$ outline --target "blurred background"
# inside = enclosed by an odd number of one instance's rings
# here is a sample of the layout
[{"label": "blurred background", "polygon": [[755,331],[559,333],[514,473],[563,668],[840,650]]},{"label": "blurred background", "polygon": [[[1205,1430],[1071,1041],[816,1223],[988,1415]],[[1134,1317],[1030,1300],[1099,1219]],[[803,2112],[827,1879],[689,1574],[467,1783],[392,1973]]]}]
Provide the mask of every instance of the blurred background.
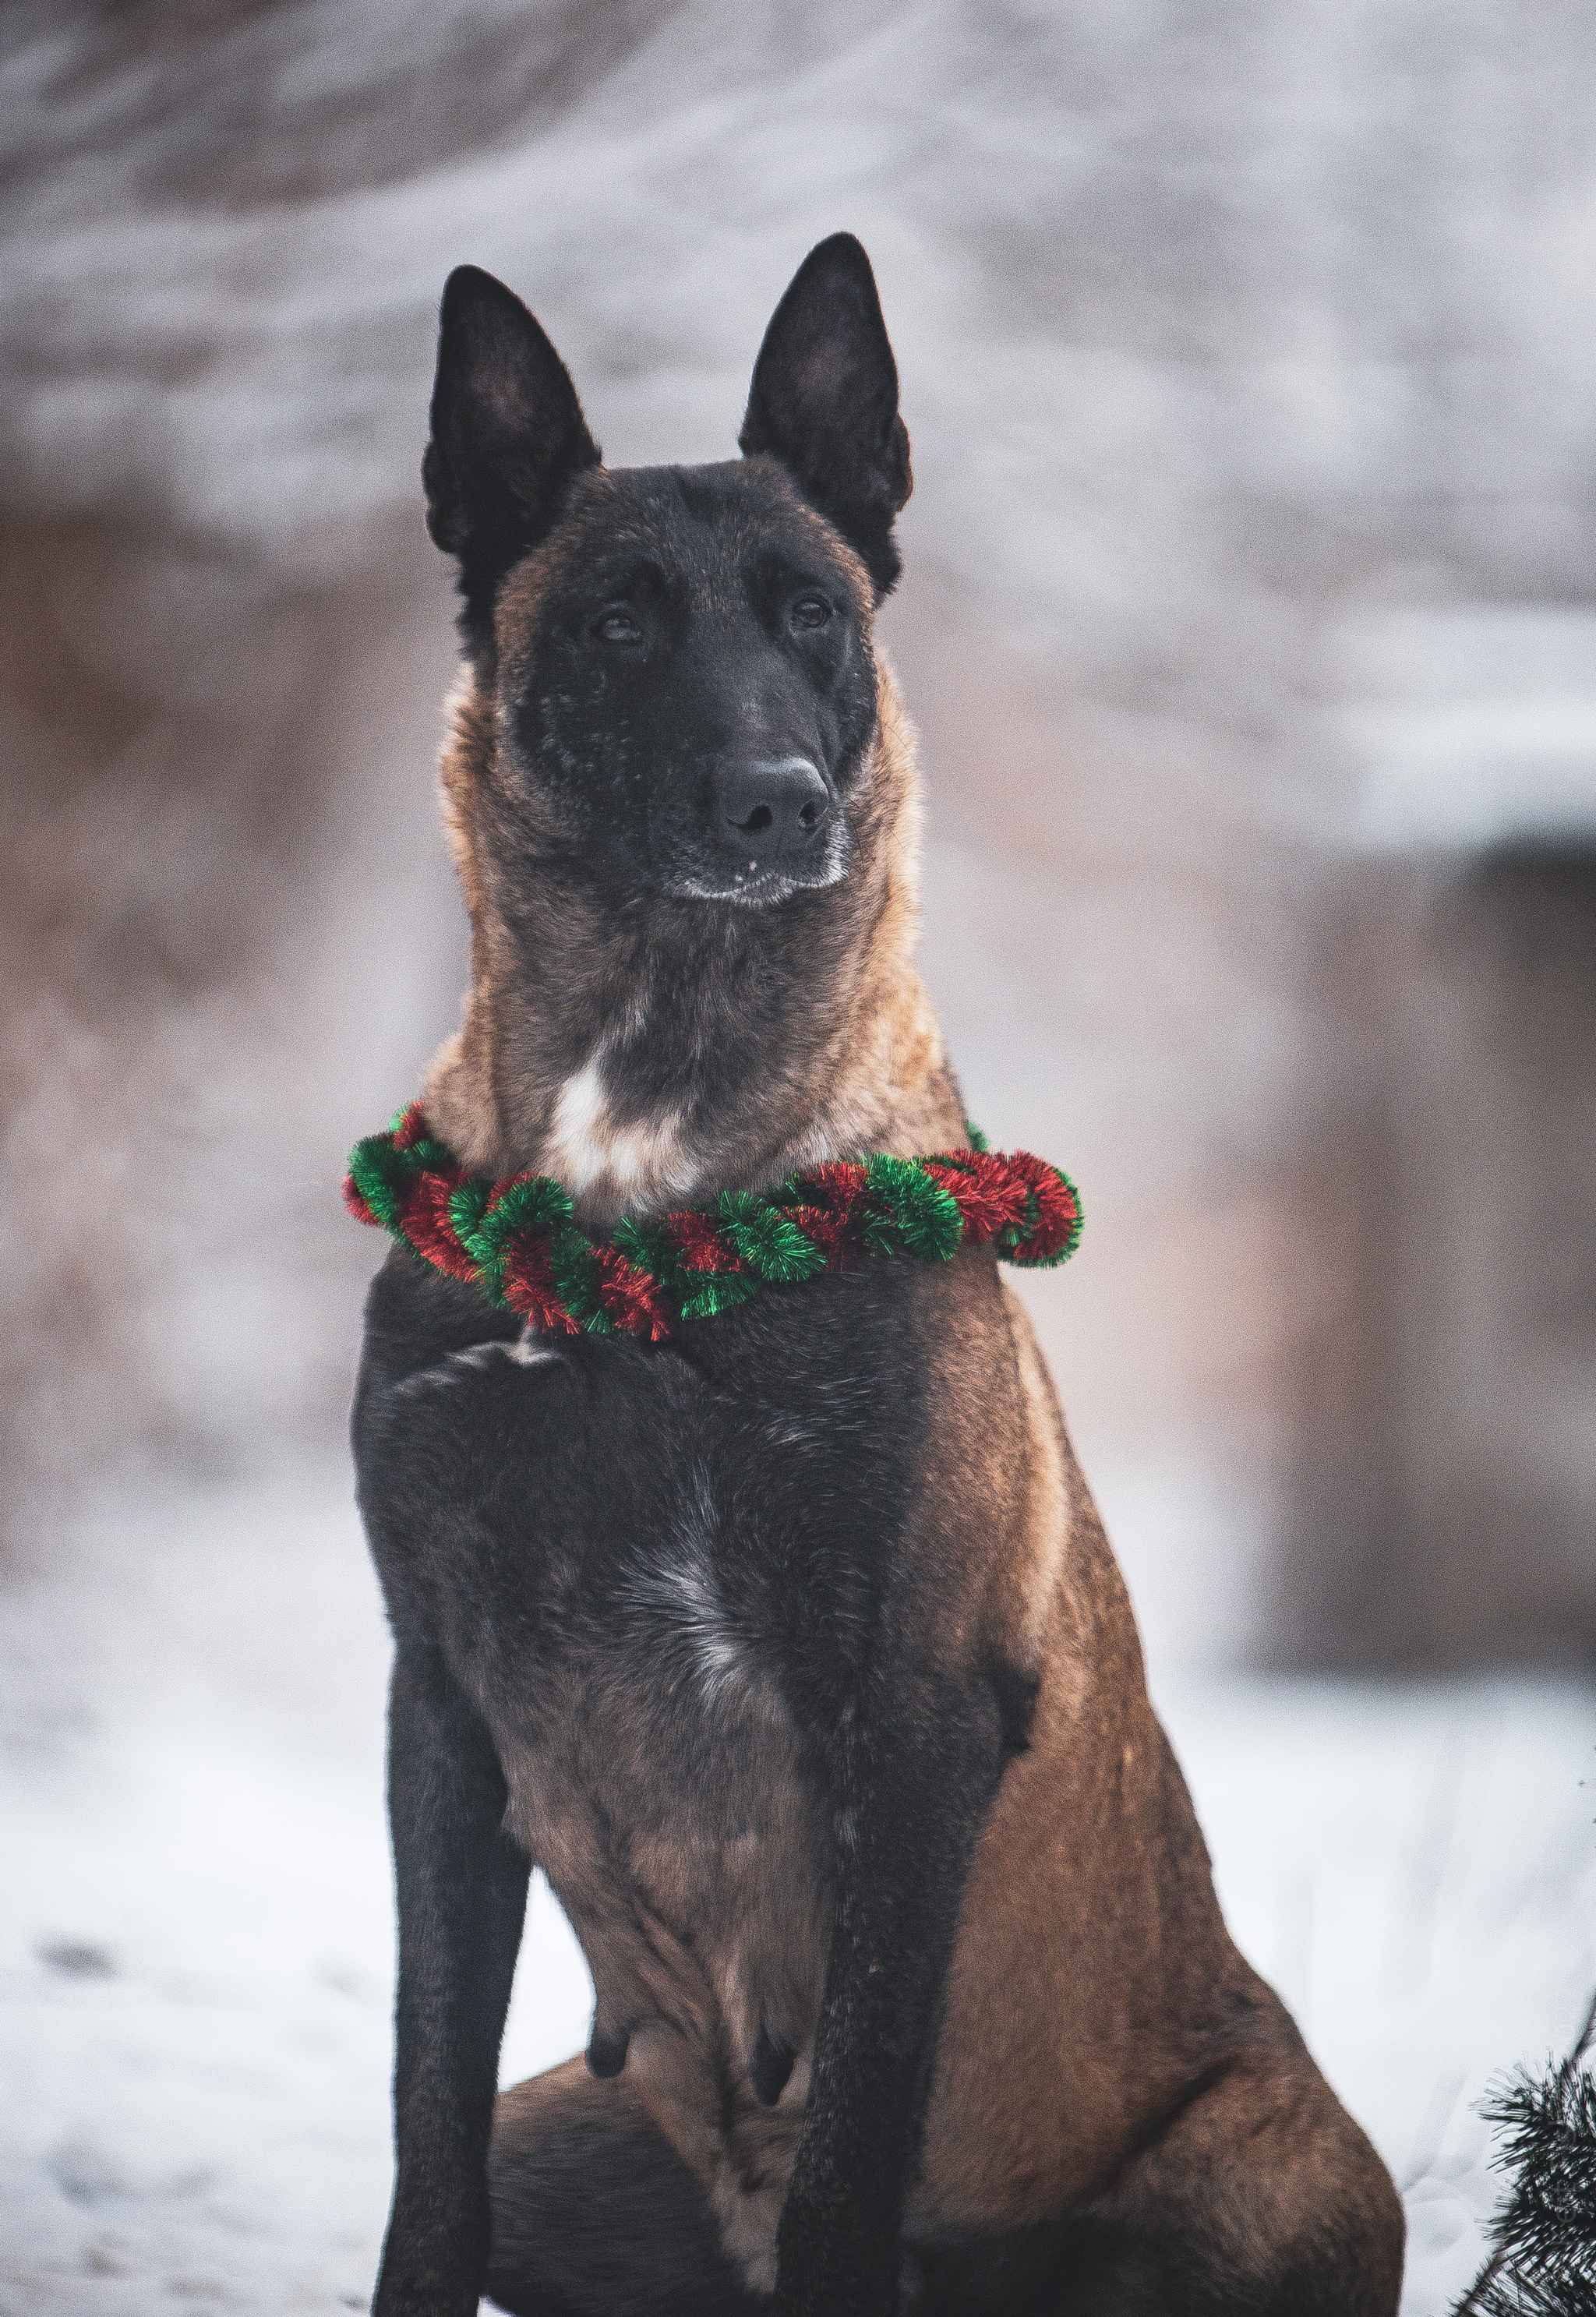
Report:
[{"label": "blurred background", "polygon": [[[29,2089],[0,2136],[22,2219],[0,2308],[362,2307],[383,2196],[387,1894],[378,1784],[383,1637],[349,1511],[343,1431],[372,1243],[340,1210],[343,1154],[413,1093],[464,987],[463,921],[436,827],[432,770],[452,657],[450,571],[423,535],[418,479],[439,290],[452,264],[486,264],[528,299],[566,359],[612,463],[729,456],[763,323],[808,246],[846,226],[870,249],[898,358],[918,480],[884,633],[923,732],[929,794],[924,962],[977,1120],[1071,1169],[1090,1220],[1068,1270],[1025,1284],[1141,1614],[1154,1679],[1199,1794],[1231,1915],[1410,2190],[1415,2312],[1438,2309],[1471,2265],[1492,2190],[1470,2103],[1487,2071],[1566,2039],[1595,1964],[1589,1796],[1596,1548],[1596,17],[1575,0],[811,0],[802,9],[729,0],[12,0],[0,37],[0,995],[4,1738],[19,1857],[0,1991]],[[584,1982],[545,1893],[512,2045],[529,2066],[579,2043]]]}]

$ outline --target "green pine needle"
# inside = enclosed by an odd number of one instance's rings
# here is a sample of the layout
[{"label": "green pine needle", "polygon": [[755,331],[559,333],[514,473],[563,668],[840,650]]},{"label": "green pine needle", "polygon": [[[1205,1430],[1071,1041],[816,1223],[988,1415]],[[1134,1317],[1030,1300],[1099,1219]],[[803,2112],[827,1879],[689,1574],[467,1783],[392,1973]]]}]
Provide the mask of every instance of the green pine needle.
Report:
[{"label": "green pine needle", "polygon": [[1596,2081],[1583,2062],[1596,2030],[1595,1997],[1580,2036],[1562,2064],[1538,2079],[1521,2069],[1480,2106],[1480,2113],[1502,2134],[1493,2161],[1511,2179],[1493,2227],[1493,2253],[1469,2291],[1455,2304],[1453,2317],[1590,2317],[1596,2305]]}]

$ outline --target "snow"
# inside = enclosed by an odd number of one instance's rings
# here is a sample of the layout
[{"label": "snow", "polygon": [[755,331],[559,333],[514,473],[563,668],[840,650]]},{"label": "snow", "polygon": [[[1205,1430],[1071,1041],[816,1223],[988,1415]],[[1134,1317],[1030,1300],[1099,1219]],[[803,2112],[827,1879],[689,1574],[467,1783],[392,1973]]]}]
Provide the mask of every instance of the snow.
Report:
[{"label": "snow", "polygon": [[[1473,2264],[1491,2187],[1474,2100],[1494,2071],[1565,2044],[1595,1970],[1588,1696],[1552,1682],[1351,1685],[1196,1674],[1293,1637],[1341,1582],[1335,1490],[1355,1500],[1371,1451],[1333,1380],[1386,1320],[1359,1221],[1325,1253],[1343,1177],[1403,1184],[1402,1101],[1478,1107],[1408,1057],[1475,1051],[1438,999],[1388,1046],[1379,1004],[1318,989],[1318,944],[1380,981],[1420,971],[1354,896],[1398,858],[1596,827],[1589,357],[1596,332],[1588,104],[1596,13],[1398,0],[1382,9],[816,0],[799,13],[703,1],[612,9],[612,48],[567,8],[513,0],[217,9],[204,37],[126,35],[114,12],[35,0],[0,64],[20,142],[0,282],[0,497],[50,535],[81,513],[86,545],[26,581],[58,624],[41,629],[137,735],[92,781],[23,702],[17,815],[43,930],[13,944],[10,1267],[24,1289],[16,1429],[47,1468],[129,1443],[232,1467],[256,1437],[321,1437],[340,1389],[360,1248],[334,1198],[343,1151],[411,1092],[464,974],[426,765],[450,658],[446,574],[420,543],[416,479],[442,275],[459,258],[490,265],[533,300],[616,461],[728,456],[759,334],[808,243],[846,224],[871,248],[899,358],[920,484],[903,526],[910,577],[885,622],[928,739],[930,971],[976,1118],[1079,1173],[1093,1221],[1080,1262],[1027,1288],[1139,1597],[1159,1691],[1208,1827],[1232,1921],[1411,2190],[1411,2317],[1440,2309]],[[361,2307],[386,2204],[391,1910],[380,1792],[385,1636],[342,1478],[109,1507],[0,1600],[1,2313]],[[547,1892],[535,1900],[505,2069],[521,2074],[583,2041],[586,1975]],[[1412,1532],[1353,1642],[1426,1583]],[[1324,1543],[1289,1563],[1306,1472],[1332,1475]],[[1559,1599],[1528,1531],[1502,1538],[1519,1592]],[[1477,1572],[1460,1556],[1427,1594],[1455,1637]],[[104,926],[154,928],[144,988]],[[1478,1308],[1515,1344],[1521,1297]],[[1557,1391],[1583,1389],[1560,1338]]]},{"label": "snow", "polygon": [[[11,2092],[0,2126],[0,2317],[138,2317],[170,2300],[197,2313],[364,2309],[387,2204],[391,1910],[381,1792],[386,1633],[344,1479],[310,1471],[259,1487],[105,1507],[0,1604],[0,1792],[8,1834],[0,1911],[0,2065]],[[1184,1677],[1159,1695],[1211,1838],[1224,1903],[1242,1945],[1291,2002],[1315,2053],[1404,2186],[1413,2231],[1405,2317],[1440,2313],[1473,2268],[1493,2190],[1475,2102],[1493,2074],[1566,2044],[1596,1969],[1596,1854],[1591,1831],[1592,1699],[1573,1683],[1477,1678],[1401,1686],[1282,1677]],[[508,2081],[580,2047],[592,1999],[582,1960],[547,1889],[536,1888],[504,2060]]]}]

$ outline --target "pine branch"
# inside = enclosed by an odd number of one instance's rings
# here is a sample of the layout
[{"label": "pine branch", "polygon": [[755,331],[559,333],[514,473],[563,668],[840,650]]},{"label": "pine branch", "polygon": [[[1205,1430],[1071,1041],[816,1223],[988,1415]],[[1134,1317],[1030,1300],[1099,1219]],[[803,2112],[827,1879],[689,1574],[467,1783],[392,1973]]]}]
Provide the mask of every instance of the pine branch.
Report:
[{"label": "pine branch", "polygon": [[1504,2134],[1492,2162],[1511,2176],[1511,2185],[1495,2217],[1491,2256],[1465,2295],[1454,2306],[1451,2317],[1590,2317],[1596,2305],[1596,2081],[1582,2064],[1596,2035],[1596,1999],[1594,1994],[1579,2035],[1564,2062],[1547,2077],[1537,2078],[1521,2070],[1480,2107],[1481,2114]]}]

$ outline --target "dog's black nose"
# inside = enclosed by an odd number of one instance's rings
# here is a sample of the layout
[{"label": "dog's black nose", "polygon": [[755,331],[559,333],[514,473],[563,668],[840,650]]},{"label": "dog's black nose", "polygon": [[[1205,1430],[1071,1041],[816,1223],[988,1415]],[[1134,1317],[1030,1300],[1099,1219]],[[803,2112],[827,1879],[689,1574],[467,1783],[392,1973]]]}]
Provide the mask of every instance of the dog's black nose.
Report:
[{"label": "dog's black nose", "polygon": [[721,774],[719,801],[723,830],[729,846],[741,852],[749,863],[767,866],[807,848],[818,835],[830,810],[830,798],[819,771],[807,758],[796,756],[778,760],[751,760],[736,765]]}]

